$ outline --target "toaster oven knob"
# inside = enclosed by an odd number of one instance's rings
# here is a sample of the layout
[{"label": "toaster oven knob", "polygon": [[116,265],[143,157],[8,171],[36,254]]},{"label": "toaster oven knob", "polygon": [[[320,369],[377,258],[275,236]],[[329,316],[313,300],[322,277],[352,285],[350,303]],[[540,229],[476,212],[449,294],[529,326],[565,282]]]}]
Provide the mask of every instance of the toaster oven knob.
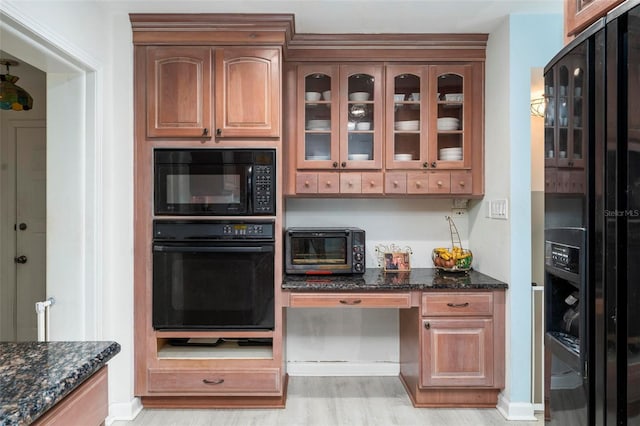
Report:
[{"label": "toaster oven knob", "polygon": [[362,253],[360,252],[356,252],[358,253],[354,253],[354,257],[356,261],[362,261],[363,257]]},{"label": "toaster oven knob", "polygon": [[358,272],[363,272],[363,265],[361,263],[357,263],[354,265],[354,269]]}]

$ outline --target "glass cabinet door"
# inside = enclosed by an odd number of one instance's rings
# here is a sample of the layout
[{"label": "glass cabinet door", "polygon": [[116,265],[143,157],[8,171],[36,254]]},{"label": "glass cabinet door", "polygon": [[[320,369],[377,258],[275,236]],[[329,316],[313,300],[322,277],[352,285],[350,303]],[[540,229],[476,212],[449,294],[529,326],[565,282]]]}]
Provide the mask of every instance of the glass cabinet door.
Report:
[{"label": "glass cabinet door", "polygon": [[339,142],[337,130],[339,119],[339,109],[335,106],[338,95],[338,66],[310,65],[298,67],[298,116],[300,121],[298,125],[298,144],[297,160],[299,168],[317,168],[321,169],[332,168],[337,168],[339,164]]},{"label": "glass cabinet door", "polygon": [[359,66],[343,65],[340,69],[341,75],[340,136],[340,168],[382,168],[382,111],[383,107],[382,84],[382,66]]},{"label": "glass cabinet door", "polygon": [[471,117],[469,104],[471,95],[470,86],[470,68],[465,66],[432,66],[430,76],[431,86],[435,88],[434,105],[435,114],[431,114],[433,121],[430,123],[433,129],[430,133],[430,168],[469,168],[471,164]]},{"label": "glass cabinet door", "polygon": [[559,166],[568,166],[569,136],[569,70],[567,66],[563,64],[558,69],[557,103],[556,120],[556,125],[558,129],[557,138],[557,157],[556,164]]},{"label": "glass cabinet door", "polygon": [[427,109],[422,105],[428,105],[428,68],[424,66],[387,66],[386,74],[386,169],[398,168],[409,169],[428,167],[427,128]]},{"label": "glass cabinet door", "polygon": [[556,166],[557,146],[555,127],[556,113],[556,94],[555,75],[553,70],[549,70],[544,77],[545,108],[544,115],[544,152],[545,166],[550,167]]}]

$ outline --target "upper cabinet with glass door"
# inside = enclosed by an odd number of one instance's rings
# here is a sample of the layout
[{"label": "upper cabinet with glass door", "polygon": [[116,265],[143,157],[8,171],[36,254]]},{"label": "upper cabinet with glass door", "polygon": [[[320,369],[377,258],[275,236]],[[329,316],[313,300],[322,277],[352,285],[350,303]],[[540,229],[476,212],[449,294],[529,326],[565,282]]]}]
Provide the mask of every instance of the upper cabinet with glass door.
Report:
[{"label": "upper cabinet with glass door", "polygon": [[546,99],[545,120],[545,166],[550,167],[575,168],[584,168],[585,152],[587,133],[587,114],[586,101],[587,97],[586,76],[586,50],[581,46],[545,74],[545,95]]},{"label": "upper cabinet with glass door", "polygon": [[421,169],[427,167],[429,163],[427,126],[428,108],[427,96],[428,66],[396,65],[398,66],[387,66],[386,71],[386,155],[386,169]]},{"label": "upper cabinet with glass door", "polygon": [[381,168],[382,91],[381,86],[382,68],[378,66],[318,65],[300,65],[298,69],[298,117],[302,117],[298,124],[299,140],[305,143],[298,146],[297,163],[299,169],[364,169]]},{"label": "upper cabinet with glass door", "polygon": [[450,66],[430,66],[430,81],[436,92],[431,101],[435,114],[430,114],[431,120],[429,164],[429,168],[443,168],[450,169],[471,167],[472,140],[471,87],[471,67],[463,65],[459,66],[454,65]]}]

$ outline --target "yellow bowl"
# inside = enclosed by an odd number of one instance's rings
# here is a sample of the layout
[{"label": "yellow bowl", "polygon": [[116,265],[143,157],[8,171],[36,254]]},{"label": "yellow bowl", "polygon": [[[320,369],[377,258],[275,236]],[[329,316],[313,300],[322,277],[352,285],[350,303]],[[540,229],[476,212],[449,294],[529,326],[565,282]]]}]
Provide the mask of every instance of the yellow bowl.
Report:
[{"label": "yellow bowl", "polygon": [[432,260],[435,267],[440,270],[454,272],[463,271],[467,271],[471,269],[473,258],[472,252],[470,250],[457,247],[455,248],[437,248],[432,250]]}]

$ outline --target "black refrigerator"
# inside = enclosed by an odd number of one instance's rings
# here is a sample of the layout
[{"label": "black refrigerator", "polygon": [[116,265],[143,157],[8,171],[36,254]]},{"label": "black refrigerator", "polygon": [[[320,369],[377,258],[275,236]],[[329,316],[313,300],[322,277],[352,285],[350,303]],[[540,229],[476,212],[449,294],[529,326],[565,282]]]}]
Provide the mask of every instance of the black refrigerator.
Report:
[{"label": "black refrigerator", "polygon": [[640,425],[640,1],[628,0],[586,30],[558,53],[545,68],[545,233],[545,419],[548,424],[569,425]]}]

